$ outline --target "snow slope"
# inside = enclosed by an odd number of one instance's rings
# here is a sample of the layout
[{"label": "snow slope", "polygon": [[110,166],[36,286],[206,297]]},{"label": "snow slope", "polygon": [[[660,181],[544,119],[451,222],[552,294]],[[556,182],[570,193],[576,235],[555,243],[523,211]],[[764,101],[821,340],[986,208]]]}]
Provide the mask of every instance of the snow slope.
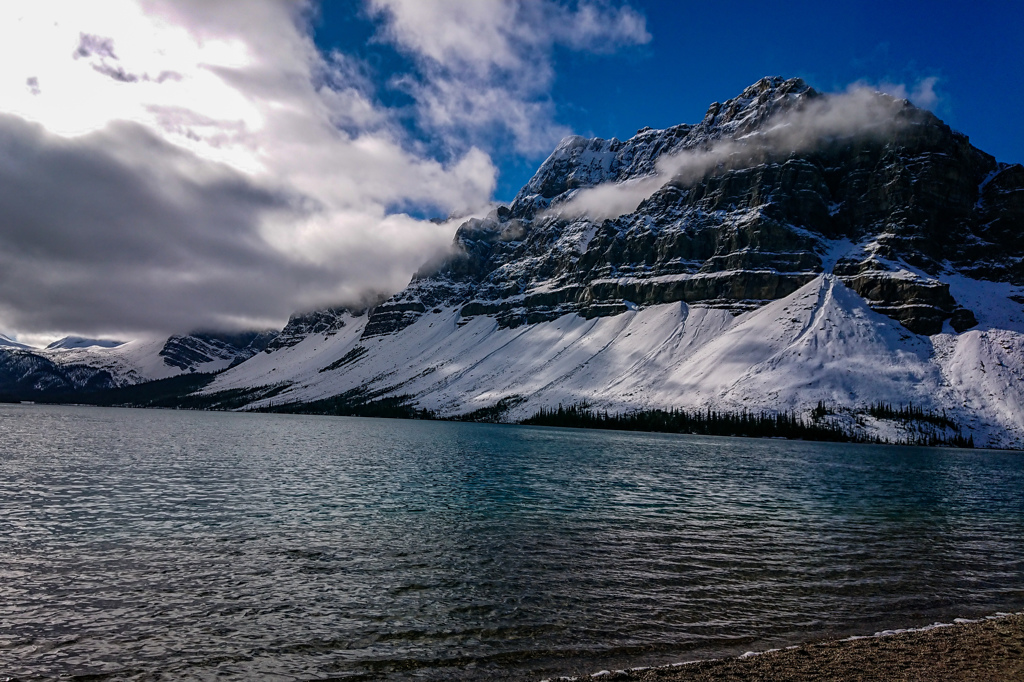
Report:
[{"label": "snow slope", "polygon": [[[367,318],[354,316],[337,332],[310,335],[295,345],[255,357],[221,374],[204,392],[276,387],[273,397],[255,400],[250,407],[321,399],[357,390],[372,396],[408,396],[413,405],[453,416],[492,406],[506,398],[517,399],[504,418],[517,421],[543,408],[586,401],[596,408],[620,411],[636,408],[751,409],[808,411],[820,400],[833,407],[860,410],[879,400],[946,412],[970,429],[978,445],[1024,447],[1024,334],[1014,329],[978,328],[962,334],[916,335],[891,318],[873,311],[864,300],[832,275],[822,275],[791,295],[736,317],[723,309],[679,303],[643,307],[614,316],[585,319],[571,313],[549,322],[503,329],[491,317],[462,318],[454,308],[428,313],[399,333],[361,339]],[[885,436],[887,427],[868,419],[862,428]]]},{"label": "snow slope", "polygon": [[18,342],[5,335],[0,334],[0,348],[16,349],[21,350],[34,350],[31,346]]},{"label": "snow slope", "polygon": [[[126,385],[171,377],[181,373],[180,369],[165,363],[160,353],[165,343],[164,338],[155,340],[133,340],[114,347],[87,346],[83,347],[49,348],[39,353],[59,365],[84,365],[109,372],[119,385]],[[230,360],[210,364],[209,369],[198,369],[195,371],[217,371],[229,367]]]}]

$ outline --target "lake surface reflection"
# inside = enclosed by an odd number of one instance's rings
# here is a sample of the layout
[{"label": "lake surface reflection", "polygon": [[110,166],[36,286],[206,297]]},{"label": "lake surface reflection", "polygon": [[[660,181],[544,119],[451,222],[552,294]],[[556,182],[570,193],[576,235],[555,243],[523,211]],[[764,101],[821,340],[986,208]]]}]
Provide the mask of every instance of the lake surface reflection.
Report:
[{"label": "lake surface reflection", "polygon": [[4,405],[0,407],[0,676],[97,675],[93,679],[528,679],[739,653],[828,635],[845,635],[1024,608],[1024,456],[1016,453],[830,444],[368,419]]}]

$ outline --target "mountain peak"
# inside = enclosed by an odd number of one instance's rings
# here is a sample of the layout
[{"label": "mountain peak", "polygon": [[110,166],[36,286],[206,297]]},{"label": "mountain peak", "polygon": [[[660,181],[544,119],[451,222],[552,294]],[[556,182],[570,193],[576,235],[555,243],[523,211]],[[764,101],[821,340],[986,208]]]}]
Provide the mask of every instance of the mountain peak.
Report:
[{"label": "mountain peak", "polygon": [[93,339],[77,336],[67,336],[46,346],[46,350],[67,349],[78,349],[94,347],[103,348],[114,348],[123,345],[123,341],[112,340],[108,339]]},{"label": "mountain peak", "polygon": [[781,75],[763,78],[746,88],[737,96],[722,103],[712,103],[698,128],[704,128],[711,137],[719,137],[729,133],[735,133],[737,128],[742,125],[744,129],[749,130],[760,126],[783,108],[791,106],[801,99],[813,99],[821,95],[799,78],[784,79]]},{"label": "mountain peak", "polygon": [[780,76],[764,77],[746,88],[737,96],[723,103],[713,103],[702,121],[697,125],[681,124],[660,130],[644,127],[628,140],[593,138],[571,135],[561,140],[551,154],[513,200],[511,214],[515,217],[527,217],[564,199],[577,190],[609,182],[617,182],[655,174],[658,159],[684,148],[695,148],[726,137],[735,137],[760,127],[773,115],[806,99],[820,97],[819,93],[798,78],[786,79]]}]

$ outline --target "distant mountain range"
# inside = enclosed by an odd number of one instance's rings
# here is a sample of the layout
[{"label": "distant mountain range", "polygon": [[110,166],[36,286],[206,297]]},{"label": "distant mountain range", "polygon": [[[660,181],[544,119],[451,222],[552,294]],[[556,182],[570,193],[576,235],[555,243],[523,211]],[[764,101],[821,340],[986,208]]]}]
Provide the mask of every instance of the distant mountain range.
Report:
[{"label": "distant mountain range", "polygon": [[67,349],[100,348],[115,348],[125,343],[121,341],[100,339],[92,339],[75,336],[67,336],[51,343],[46,346],[46,350]]},{"label": "distant mountain range", "polygon": [[222,371],[247,359],[265,348],[269,342],[278,336],[278,332],[250,332],[237,334],[197,333],[189,335],[174,335],[165,340],[126,342],[68,337],[55,341],[43,349],[35,349],[12,341],[6,337],[0,338],[0,396],[9,399],[36,400],[51,398],[88,399],[89,393],[175,377],[184,373],[213,373]]},{"label": "distant mountain range", "polygon": [[[115,347],[70,343],[40,351],[0,344],[0,388],[11,396],[93,391],[189,373],[219,372],[185,403],[208,407],[356,412],[378,405],[434,416],[519,421],[562,404],[612,413],[670,409],[792,414],[833,423],[852,433],[897,440],[923,429],[969,432],[977,445],[1024,448],[1024,166],[999,163],[930,113],[880,93],[824,95],[797,79],[765,78],[725,103],[712,104],[702,122],[660,130],[644,129],[627,141],[566,137],[510,204],[459,227],[451,256],[420,271],[406,289],[366,312],[335,308],[294,316],[280,334],[175,336],[161,344],[126,343]],[[917,407],[931,419],[891,419],[873,404]]]}]

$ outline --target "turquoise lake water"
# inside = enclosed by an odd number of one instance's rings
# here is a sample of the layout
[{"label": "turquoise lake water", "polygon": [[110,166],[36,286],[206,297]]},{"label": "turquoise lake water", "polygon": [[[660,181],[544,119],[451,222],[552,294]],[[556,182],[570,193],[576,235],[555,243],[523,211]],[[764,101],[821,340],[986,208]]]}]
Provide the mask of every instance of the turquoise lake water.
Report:
[{"label": "turquoise lake water", "polygon": [[13,405],[0,405],[0,679],[91,675],[90,679],[241,679],[524,680],[741,653],[829,635],[847,636],[1024,608],[1024,455],[1017,453],[812,443],[394,420]]}]

